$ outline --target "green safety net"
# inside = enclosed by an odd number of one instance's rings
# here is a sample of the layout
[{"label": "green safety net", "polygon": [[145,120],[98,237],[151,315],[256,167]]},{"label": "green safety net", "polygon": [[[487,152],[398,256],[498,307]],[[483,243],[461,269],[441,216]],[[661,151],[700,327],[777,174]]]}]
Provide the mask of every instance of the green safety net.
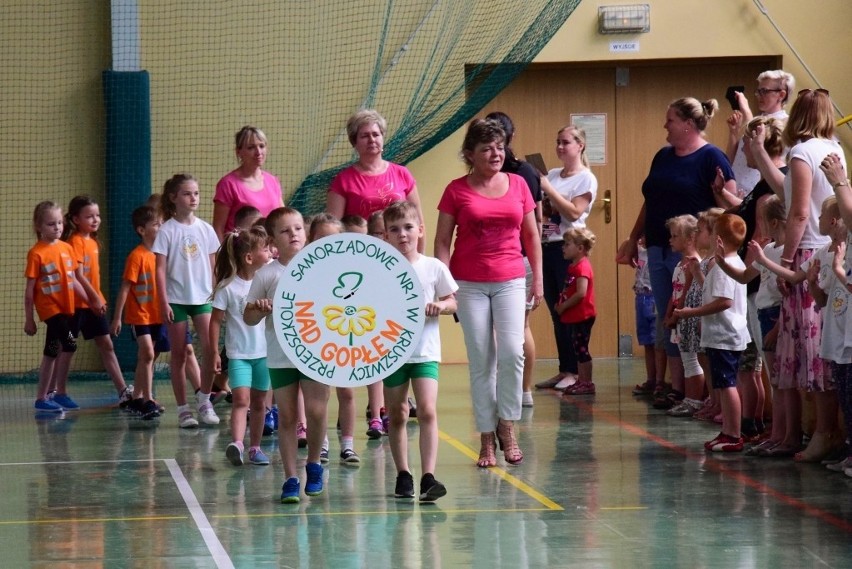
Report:
[{"label": "green safety net", "polygon": [[[0,305],[8,325],[0,329],[4,355],[0,364],[0,379],[35,374],[44,344],[44,325],[33,339],[21,333],[25,254],[35,241],[31,223],[34,204],[49,198],[66,207],[73,195],[88,194],[99,202],[105,226],[100,235],[102,290],[111,306],[118,288],[124,256],[139,242],[126,214],[176,172],[191,171],[200,181],[203,202],[198,215],[210,221],[215,181],[236,166],[233,135],[245,123],[263,128],[271,144],[265,168],[280,178],[287,203],[309,214],[323,209],[328,185],[335,174],[355,158],[344,129],[347,118],[359,108],[375,108],[386,117],[385,158],[404,164],[421,155],[466,123],[525,68],[573,12],[580,0],[366,0],[359,2],[289,0],[125,1],[75,0],[60,2],[5,1],[0,36],[0,80],[3,86],[0,125],[6,145],[0,167],[0,186],[4,190],[6,275],[0,282]],[[82,342],[71,368],[77,372],[104,369],[92,342]],[[140,78],[112,74],[115,49],[137,53],[139,65]],[[131,371],[135,361],[132,345],[118,354],[122,369]]]}]

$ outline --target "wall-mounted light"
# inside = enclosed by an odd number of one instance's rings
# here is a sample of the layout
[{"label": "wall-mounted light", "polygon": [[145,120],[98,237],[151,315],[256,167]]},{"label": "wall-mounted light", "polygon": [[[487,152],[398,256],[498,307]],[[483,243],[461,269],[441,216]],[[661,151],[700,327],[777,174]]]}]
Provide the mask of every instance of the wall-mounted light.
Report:
[{"label": "wall-mounted light", "polygon": [[600,34],[637,33],[646,33],[650,31],[650,6],[646,4],[599,6],[598,13],[599,23],[598,30]]}]

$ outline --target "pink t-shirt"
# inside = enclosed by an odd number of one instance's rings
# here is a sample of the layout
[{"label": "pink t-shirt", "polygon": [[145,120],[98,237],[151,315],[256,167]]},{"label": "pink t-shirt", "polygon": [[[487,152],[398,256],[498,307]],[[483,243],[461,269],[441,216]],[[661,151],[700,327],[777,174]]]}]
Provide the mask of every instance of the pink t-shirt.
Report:
[{"label": "pink t-shirt", "polygon": [[358,215],[367,220],[373,212],[382,210],[395,201],[404,201],[416,185],[413,175],[403,166],[389,162],[388,167],[384,173],[376,175],[367,175],[360,172],[353,166],[344,169],[335,177],[330,186],[329,191],[345,197],[346,206],[343,215]]},{"label": "pink t-shirt", "polygon": [[260,211],[262,216],[267,216],[272,210],[281,206],[283,202],[282,190],[278,179],[268,172],[262,171],[263,183],[263,188],[257,191],[253,190],[240,180],[233,170],[224,176],[217,184],[213,201],[229,208],[229,212],[224,228],[224,232],[231,232],[234,228],[234,218],[238,210],[245,206],[254,206]]},{"label": "pink t-shirt", "polygon": [[450,269],[454,279],[478,282],[502,282],[526,276],[519,237],[522,220],[525,214],[536,208],[524,178],[513,174],[506,174],[509,178],[509,189],[502,197],[489,199],[470,188],[466,176],[452,181],[445,190],[438,205],[438,210],[453,217],[457,226],[454,247],[450,262]]}]

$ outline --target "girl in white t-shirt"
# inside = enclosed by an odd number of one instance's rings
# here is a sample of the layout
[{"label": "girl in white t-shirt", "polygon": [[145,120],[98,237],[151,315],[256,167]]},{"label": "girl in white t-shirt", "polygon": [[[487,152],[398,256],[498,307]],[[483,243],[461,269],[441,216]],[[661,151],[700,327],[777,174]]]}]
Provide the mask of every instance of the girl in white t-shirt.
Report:
[{"label": "girl in white t-shirt", "polygon": [[178,173],[165,183],[160,205],[164,220],[151,251],[156,255],[156,283],[160,296],[163,319],[168,328],[169,341],[173,349],[170,362],[170,372],[173,389],[178,407],[178,421],[181,429],[199,426],[187,403],[185,362],[187,352],[176,348],[186,344],[187,325],[190,318],[195,327],[204,356],[202,360],[200,388],[196,393],[196,405],[200,421],[211,426],[220,423],[209,398],[213,380],[213,372],[209,338],[209,325],[212,308],[209,300],[212,293],[212,269],[219,242],[212,225],[196,217],[195,212],[200,202],[198,182],[191,174]]},{"label": "girl in white t-shirt", "polygon": [[222,322],[227,318],[228,325],[225,332],[225,347],[229,356],[227,370],[233,396],[231,422],[232,442],[226,447],[226,457],[235,466],[242,465],[247,412],[250,406],[250,446],[247,460],[253,465],[269,465],[269,459],[260,448],[265,416],[265,397],[271,385],[266,360],[266,342],[263,329],[257,326],[249,326],[242,320],[253,275],[271,259],[268,235],[262,227],[254,226],[247,230],[239,230],[226,234],[218,254],[214,269],[215,287],[213,297],[213,310],[210,323],[210,339],[213,350],[213,368],[216,373],[223,373],[218,346]]}]

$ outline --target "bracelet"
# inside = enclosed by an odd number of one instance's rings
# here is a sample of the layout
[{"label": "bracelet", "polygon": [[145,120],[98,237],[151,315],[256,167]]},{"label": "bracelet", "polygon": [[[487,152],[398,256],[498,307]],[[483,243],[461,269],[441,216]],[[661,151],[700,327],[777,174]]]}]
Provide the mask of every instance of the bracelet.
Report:
[{"label": "bracelet", "polygon": [[791,259],[783,258],[779,258],[780,262],[792,264],[793,262],[793,260]]},{"label": "bracelet", "polygon": [[835,190],[839,187],[844,186],[848,186],[848,184],[846,180],[839,182],[832,185],[833,189]]}]

